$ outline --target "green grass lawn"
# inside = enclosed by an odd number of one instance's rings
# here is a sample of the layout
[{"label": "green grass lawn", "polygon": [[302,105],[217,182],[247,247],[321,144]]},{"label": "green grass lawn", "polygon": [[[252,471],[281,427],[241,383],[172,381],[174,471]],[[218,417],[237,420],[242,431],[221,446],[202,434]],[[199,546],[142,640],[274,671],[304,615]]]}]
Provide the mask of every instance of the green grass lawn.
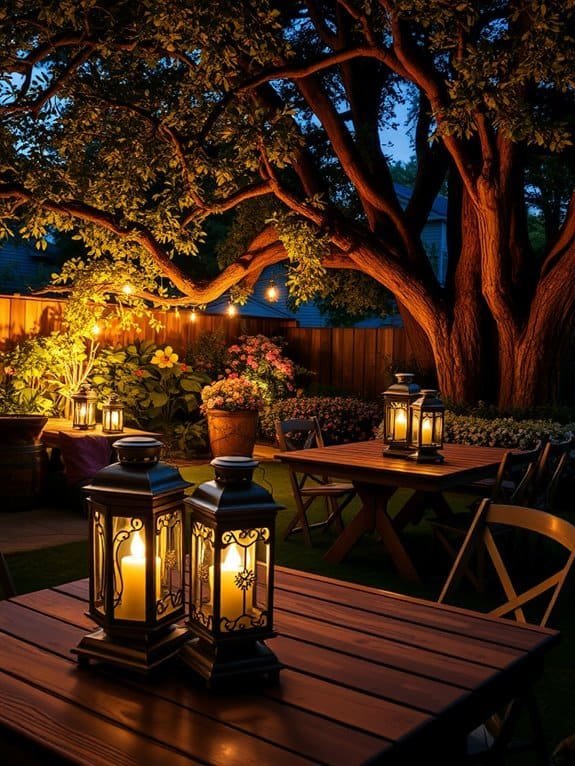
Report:
[{"label": "green grass lawn", "polygon": [[[429,525],[426,521],[405,530],[406,545],[422,576],[423,584],[408,584],[396,574],[382,545],[374,538],[364,537],[342,564],[332,565],[323,560],[323,554],[334,540],[333,533],[314,530],[314,548],[306,548],[301,536],[293,535],[283,542],[283,532],[294,511],[293,497],[286,469],[282,464],[261,463],[254,476],[255,481],[269,489],[277,502],[287,507],[278,513],[277,530],[277,564],[432,600],[437,598],[449,567],[446,553],[433,541]],[[570,603],[560,616],[560,623],[552,626],[561,629],[562,641],[546,658],[544,676],[537,689],[550,747],[554,748],[562,739],[575,732],[575,707],[573,692],[575,688],[575,666],[573,648],[575,644],[575,610]],[[7,556],[18,593],[23,593],[87,576],[87,543],[75,543],[55,548]],[[182,473],[187,480],[196,484],[213,478],[213,470],[208,464],[183,469]],[[463,589],[458,604],[475,608],[481,606],[475,593]],[[513,764],[529,766],[532,761],[525,755],[508,761]],[[406,490],[393,499],[392,510],[400,506],[408,495]],[[469,498],[452,496],[451,501],[454,506],[464,507]],[[353,514],[358,505],[352,505],[345,511],[348,517]]]}]

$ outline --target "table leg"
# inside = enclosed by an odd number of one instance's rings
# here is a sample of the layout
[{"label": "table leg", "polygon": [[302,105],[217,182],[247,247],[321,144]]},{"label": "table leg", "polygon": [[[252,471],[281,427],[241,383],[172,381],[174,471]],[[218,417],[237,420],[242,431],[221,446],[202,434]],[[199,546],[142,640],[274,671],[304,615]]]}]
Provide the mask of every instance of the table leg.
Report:
[{"label": "table leg", "polygon": [[362,503],[361,509],[344,530],[324,556],[330,563],[338,563],[343,560],[365,532],[378,531],[385,546],[396,568],[403,578],[410,581],[419,582],[419,576],[387,512],[387,505],[390,498],[395,493],[395,488],[378,485],[371,485],[354,482],[357,493]]},{"label": "table leg", "polygon": [[447,501],[441,492],[430,492],[416,491],[406,502],[393,519],[394,528],[399,532],[409,523],[416,524],[420,522],[424,514],[427,509],[432,509],[439,519],[446,521],[453,517],[453,512]]}]

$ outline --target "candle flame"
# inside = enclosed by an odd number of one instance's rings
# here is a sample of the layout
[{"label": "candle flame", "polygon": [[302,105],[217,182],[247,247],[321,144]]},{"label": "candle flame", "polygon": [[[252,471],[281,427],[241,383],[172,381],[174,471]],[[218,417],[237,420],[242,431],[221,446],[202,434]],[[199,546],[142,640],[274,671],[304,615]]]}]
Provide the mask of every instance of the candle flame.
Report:
[{"label": "candle flame", "polygon": [[239,571],[242,567],[242,559],[240,553],[236,544],[231,544],[226,552],[224,560],[222,564],[222,568],[229,571]]},{"label": "candle flame", "polygon": [[401,409],[396,410],[396,415],[395,420],[397,425],[405,425],[406,423],[406,414],[405,410]]},{"label": "candle flame", "polygon": [[137,531],[132,538],[130,550],[131,555],[137,558],[145,558],[145,544],[141,536],[139,531]]}]

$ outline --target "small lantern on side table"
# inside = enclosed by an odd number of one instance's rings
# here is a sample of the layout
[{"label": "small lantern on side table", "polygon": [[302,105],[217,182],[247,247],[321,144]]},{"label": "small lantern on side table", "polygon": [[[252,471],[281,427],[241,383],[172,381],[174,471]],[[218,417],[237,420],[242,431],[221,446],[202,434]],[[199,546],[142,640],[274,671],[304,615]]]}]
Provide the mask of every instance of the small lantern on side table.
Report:
[{"label": "small lantern on side table", "polygon": [[72,395],[73,409],[73,429],[82,430],[91,430],[95,429],[96,423],[96,414],[97,394],[93,391],[89,385],[82,385],[77,393]]},{"label": "small lantern on side table", "polygon": [[211,686],[236,678],[262,676],[272,680],[277,679],[281,665],[263,640],[274,636],[273,616],[275,535],[275,515],[283,506],[276,504],[269,492],[251,480],[258,463],[247,456],[216,457],[211,463],[215,470],[215,480],[201,484],[185,502],[191,512],[191,536],[189,628],[197,637],[182,649],[182,659]]},{"label": "small lantern on side table", "polygon": [[411,406],[411,446],[414,451],[408,456],[418,462],[443,462],[444,458],[438,451],[443,446],[444,416],[445,408],[435,389],[422,389],[421,395]]},{"label": "small lantern on side table", "polygon": [[410,442],[412,429],[411,424],[411,405],[420,395],[420,387],[413,380],[414,375],[410,373],[395,373],[396,383],[392,384],[384,393],[384,450],[382,454],[395,457],[407,457],[412,448]]},{"label": "small lantern on side table", "polygon": [[116,393],[112,393],[106,402],[102,406],[102,433],[109,434],[123,433],[123,413],[124,407]]},{"label": "small lantern on side table", "polygon": [[159,461],[162,443],[150,437],[128,437],[113,443],[120,461],[99,471],[87,488],[90,538],[90,575],[89,614],[101,628],[83,639],[74,651],[82,663],[98,660],[141,672],[151,671],[174,654],[189,637],[188,629],[173,624],[183,617],[185,609],[184,588],[184,490],[190,484],[183,480],[175,467]]}]

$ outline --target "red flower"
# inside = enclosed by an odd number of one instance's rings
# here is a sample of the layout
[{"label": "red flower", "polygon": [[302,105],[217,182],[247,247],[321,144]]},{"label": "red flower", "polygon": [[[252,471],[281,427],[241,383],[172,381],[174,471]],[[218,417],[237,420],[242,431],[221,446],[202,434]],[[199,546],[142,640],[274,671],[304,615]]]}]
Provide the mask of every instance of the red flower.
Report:
[{"label": "red flower", "polygon": [[140,369],[136,369],[134,373],[137,377],[142,377],[144,373],[144,371]]}]

